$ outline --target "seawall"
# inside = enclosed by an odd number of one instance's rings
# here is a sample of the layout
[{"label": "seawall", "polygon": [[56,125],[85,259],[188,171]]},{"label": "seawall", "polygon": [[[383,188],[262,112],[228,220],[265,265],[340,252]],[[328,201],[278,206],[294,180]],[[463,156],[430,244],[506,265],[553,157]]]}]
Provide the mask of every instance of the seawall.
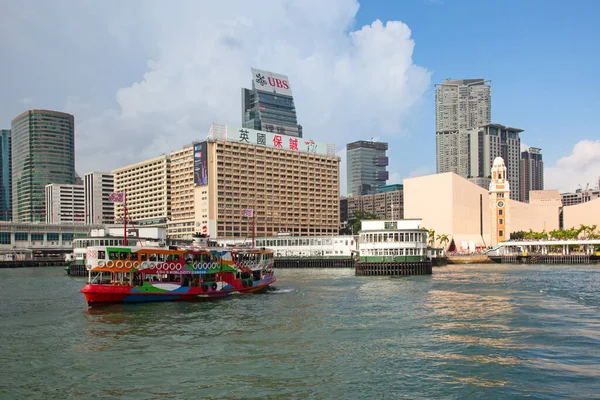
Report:
[{"label": "seawall", "polygon": [[475,255],[448,255],[448,264],[468,264],[493,263],[494,261],[490,259],[487,255],[482,255],[479,254]]}]

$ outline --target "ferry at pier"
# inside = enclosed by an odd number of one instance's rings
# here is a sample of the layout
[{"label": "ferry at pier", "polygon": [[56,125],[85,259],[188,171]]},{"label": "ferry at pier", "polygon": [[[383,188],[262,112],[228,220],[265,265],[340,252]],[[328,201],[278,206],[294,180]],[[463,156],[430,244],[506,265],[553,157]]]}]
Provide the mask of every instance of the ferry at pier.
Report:
[{"label": "ferry at pier", "polygon": [[108,304],[168,301],[195,301],[225,297],[235,294],[263,292],[276,281],[273,269],[274,258],[272,250],[264,248],[189,247],[172,249],[120,246],[113,247],[103,246],[92,246],[87,248],[86,256],[88,272],[88,280],[81,292],[85,295],[89,307]]}]

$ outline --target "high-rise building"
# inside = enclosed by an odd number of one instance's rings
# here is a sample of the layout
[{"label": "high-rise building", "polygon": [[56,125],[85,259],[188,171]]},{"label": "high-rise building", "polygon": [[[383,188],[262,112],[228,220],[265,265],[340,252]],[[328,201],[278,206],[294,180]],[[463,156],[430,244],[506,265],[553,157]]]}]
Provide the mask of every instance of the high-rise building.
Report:
[{"label": "high-rise building", "polygon": [[194,181],[197,233],[205,233],[213,237],[250,238],[253,219],[256,237],[271,236],[284,233],[296,236],[313,236],[336,235],[339,231],[339,158],[335,153],[335,145],[276,133],[212,124],[207,141],[194,144]]},{"label": "high-rise building", "polygon": [[114,212],[114,203],[109,200],[110,194],[114,192],[114,177],[112,174],[103,172],[91,172],[84,175],[85,214],[86,224],[113,224],[115,219]]},{"label": "high-rise building", "polygon": [[11,181],[12,183],[11,172],[12,168],[11,155],[11,130],[0,130],[0,221],[7,221],[12,220],[12,188]]},{"label": "high-rise building", "polygon": [[302,137],[302,126],[298,124],[291,86],[287,76],[252,68],[251,70],[253,78],[252,89],[242,88],[242,125],[246,128],[297,137]]},{"label": "high-rise building", "polygon": [[492,178],[492,168],[494,160],[499,156],[503,159],[507,174],[506,178],[510,184],[510,198],[514,200],[519,200],[520,152],[520,140],[519,133],[524,130],[504,126],[499,124],[487,124],[471,130],[467,134],[469,141],[469,162],[468,177],[474,179],[474,182],[485,188],[489,187],[489,181],[481,178]]},{"label": "high-rise building", "polygon": [[[170,156],[164,155],[113,170],[115,192],[125,192],[125,197],[127,212],[127,221],[131,221],[137,226],[153,226],[166,227],[171,212],[170,181]],[[123,220],[124,212],[124,203],[115,203],[114,214],[116,222]]]},{"label": "high-rise building", "polygon": [[12,148],[12,196],[13,222],[41,222],[45,220],[45,186],[52,183],[59,184],[75,184],[74,125],[74,119],[72,115],[60,112],[45,110],[29,110],[14,118],[11,123]]},{"label": "high-rise building", "polygon": [[469,146],[467,131],[483,125],[491,123],[491,88],[484,79],[468,79],[466,80],[448,80],[436,86],[436,155],[437,173],[454,172],[464,177],[468,176],[468,158]]},{"label": "high-rise building", "polygon": [[346,148],[347,160],[347,191],[349,196],[355,196],[377,192],[378,188],[386,184],[389,174],[386,168],[389,162],[386,152],[388,148],[388,144],[383,142],[365,141],[359,141],[347,144]]},{"label": "high-rise building", "polygon": [[528,150],[521,152],[520,169],[520,190],[519,201],[524,202],[529,202],[529,192],[533,190],[544,190],[544,177],[542,156],[540,148],[530,147]]},{"label": "high-rise building", "polygon": [[194,186],[194,151],[202,152],[203,149],[196,145],[192,144],[170,154],[170,183],[171,207],[170,220],[168,223],[168,237],[174,239],[192,239],[196,231],[195,207]]},{"label": "high-rise building", "polygon": [[85,224],[85,213],[84,186],[77,184],[50,184],[45,186],[45,222],[48,224]]}]

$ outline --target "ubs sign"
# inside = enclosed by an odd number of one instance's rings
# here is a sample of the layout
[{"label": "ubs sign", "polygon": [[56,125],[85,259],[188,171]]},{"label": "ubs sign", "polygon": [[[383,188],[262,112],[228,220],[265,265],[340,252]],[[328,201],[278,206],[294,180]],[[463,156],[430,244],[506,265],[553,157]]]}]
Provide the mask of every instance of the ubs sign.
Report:
[{"label": "ubs sign", "polygon": [[257,90],[281,95],[292,96],[291,86],[287,76],[253,68],[251,68],[253,79],[253,88]]}]

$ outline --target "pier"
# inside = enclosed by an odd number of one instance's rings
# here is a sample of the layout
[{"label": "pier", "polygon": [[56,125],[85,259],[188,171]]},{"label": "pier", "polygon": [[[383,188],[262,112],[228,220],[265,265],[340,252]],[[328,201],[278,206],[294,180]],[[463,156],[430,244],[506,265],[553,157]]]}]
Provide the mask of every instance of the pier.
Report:
[{"label": "pier", "polygon": [[352,258],[312,258],[301,257],[297,258],[274,258],[274,269],[299,268],[316,268],[320,269],[341,268],[355,268],[355,260]]},{"label": "pier", "polygon": [[509,241],[500,243],[493,249],[485,254],[492,260],[496,262],[526,264],[585,264],[598,262],[600,259],[600,239],[584,239],[582,240],[547,240],[525,241]]},{"label": "pier", "polygon": [[426,261],[402,262],[357,262],[355,268],[355,276],[401,276],[424,275],[432,275],[432,264],[431,260],[424,260]]}]

